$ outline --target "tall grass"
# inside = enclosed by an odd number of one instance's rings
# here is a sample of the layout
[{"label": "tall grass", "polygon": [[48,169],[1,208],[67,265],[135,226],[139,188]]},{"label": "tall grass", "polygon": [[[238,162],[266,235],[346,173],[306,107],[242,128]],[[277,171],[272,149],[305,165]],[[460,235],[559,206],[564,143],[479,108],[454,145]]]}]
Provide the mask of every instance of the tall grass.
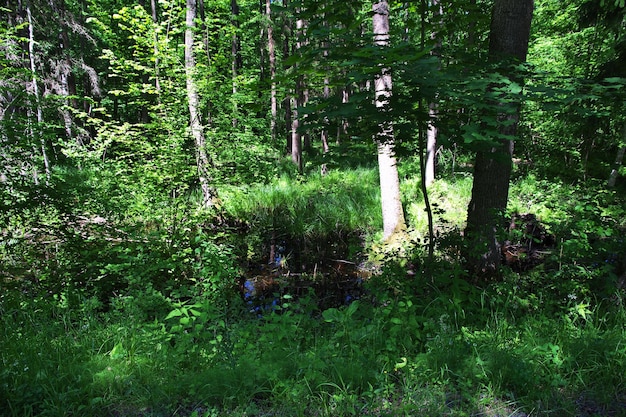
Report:
[{"label": "tall grass", "polygon": [[264,245],[283,240],[300,241],[299,245],[332,245],[336,242],[351,238],[368,236],[382,228],[382,218],[377,174],[375,170],[357,169],[345,172],[333,171],[325,176],[314,176],[304,181],[282,178],[268,185],[254,186],[226,187],[220,190],[224,210],[232,217],[246,223],[248,230],[246,238],[249,258],[258,258]]},{"label": "tall grass", "polygon": [[226,187],[220,190],[225,210],[234,217],[247,220],[252,226],[275,228],[294,235],[313,234],[326,234],[343,229],[351,230],[366,229],[382,223],[380,211],[380,201],[377,174],[374,170],[359,169],[350,171],[333,171],[325,176],[314,176],[304,182],[283,178],[267,185],[255,186]]}]

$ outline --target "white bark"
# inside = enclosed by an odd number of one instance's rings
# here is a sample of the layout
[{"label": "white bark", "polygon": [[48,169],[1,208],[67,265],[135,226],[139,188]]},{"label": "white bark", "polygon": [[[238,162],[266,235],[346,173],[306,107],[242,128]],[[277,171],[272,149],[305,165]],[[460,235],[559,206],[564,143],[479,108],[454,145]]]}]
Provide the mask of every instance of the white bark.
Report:
[{"label": "white bark", "polygon": [[159,68],[160,64],[159,53],[158,20],[156,0],[151,0],[151,13],[153,25],[153,42],[154,66],[155,86],[155,90],[158,96],[160,96],[160,81]]},{"label": "white bark", "polygon": [[276,73],[276,61],[275,42],[273,34],[273,29],[271,15],[271,0],[266,0],[265,5],[265,10],[268,21],[267,33],[268,49],[268,53],[270,72],[271,87],[270,96],[270,109],[271,113],[270,128],[272,141],[275,142],[277,135],[277,111],[278,107],[277,98]]},{"label": "white bark", "polygon": [[[615,161],[609,177],[608,183],[608,187],[611,188],[615,186],[617,179],[619,175],[619,170],[622,165],[624,157],[626,150],[626,146],[622,143],[619,147]],[[626,143],[626,124],[624,124],[622,131],[622,140]]]},{"label": "white bark", "polygon": [[302,139],[300,134],[298,130],[299,128],[299,122],[297,106],[297,101],[296,97],[290,97],[291,115],[291,157],[293,162],[297,167],[299,172],[302,172],[303,167],[302,160]]},{"label": "white bark", "polygon": [[[29,3],[26,9],[29,28],[29,37],[28,46],[31,72],[32,76],[32,88],[35,99],[37,120],[37,132],[31,131],[34,140],[35,136],[39,136],[40,140],[41,151],[43,159],[47,181],[50,179],[50,164],[46,149],[45,141],[43,136],[39,131],[40,128],[43,122],[43,114],[40,101],[40,97],[37,80],[36,71],[34,52],[34,31],[32,17]],[[34,178],[36,183],[38,182],[36,169],[35,167]]]},{"label": "white bark", "polygon": [[[290,98],[291,114],[291,152],[292,160],[297,167],[299,172],[302,172],[303,168],[302,153],[302,136],[299,130],[300,124],[298,108],[303,102],[303,80],[302,75],[299,75],[295,81],[295,87],[293,97]],[[302,19],[298,19],[296,22],[296,50],[299,50],[302,46],[301,40],[304,23]]]},{"label": "white bark", "polygon": [[431,104],[429,110],[430,122],[429,120],[427,131],[426,151],[425,172],[425,182],[426,186],[430,186],[434,182],[435,176],[435,158],[437,143],[437,128],[435,125],[433,120],[436,116],[437,112],[434,104]]},{"label": "white bark", "polygon": [[197,170],[202,193],[204,206],[212,206],[214,194],[210,185],[210,181],[208,172],[209,160],[206,150],[206,141],[200,115],[199,95],[195,78],[195,73],[196,67],[194,55],[194,37],[196,10],[196,0],[186,0],[187,7],[186,14],[185,49],[185,62],[186,86],[190,119],[190,127],[195,143]]},{"label": "white bark", "polygon": [[[394,135],[392,122],[388,120],[381,124],[376,138],[381,192],[381,199],[383,222],[383,239],[388,240],[397,233],[403,231],[406,227],[401,203],[398,172],[394,149]],[[387,1],[383,0],[373,5],[373,28],[375,45],[385,47],[389,45],[389,7]],[[383,68],[375,80],[375,103],[380,112],[385,113],[389,110],[389,102],[392,92],[392,77],[389,69]]]},{"label": "white bark", "polygon": [[[438,131],[435,122],[437,115],[437,107],[435,103],[429,103],[429,119],[427,133],[425,172],[425,184],[428,188],[434,181],[435,177],[435,164],[437,144],[437,139]],[[434,9],[435,7],[435,16],[440,19],[443,14],[442,6],[439,2],[439,0],[432,0],[431,4]],[[435,42],[436,49],[439,49],[441,45],[438,32],[434,31],[432,32],[431,37]],[[439,24],[441,27],[441,22],[439,19]]]}]

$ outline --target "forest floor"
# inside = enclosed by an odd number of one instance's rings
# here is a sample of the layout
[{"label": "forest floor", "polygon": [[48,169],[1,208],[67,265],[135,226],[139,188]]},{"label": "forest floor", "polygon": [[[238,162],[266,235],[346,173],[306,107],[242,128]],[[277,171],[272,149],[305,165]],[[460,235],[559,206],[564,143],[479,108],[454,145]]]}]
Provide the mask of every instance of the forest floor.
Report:
[{"label": "forest floor", "polygon": [[[71,228],[60,219],[43,223],[2,246],[4,265],[0,309],[0,414],[10,416],[282,416],[516,416],[618,417],[626,415],[626,294],[619,281],[624,271],[623,237],[625,204],[618,194],[594,191],[530,178],[513,184],[512,212],[528,220],[529,213],[538,218],[510,231],[510,248],[518,263],[506,267],[500,279],[486,283],[469,279],[459,258],[459,214],[467,201],[468,188],[466,179],[436,183],[432,191],[441,208],[436,258],[430,262],[425,255],[423,212],[419,198],[406,204],[411,227],[406,243],[390,249],[379,246],[365,219],[379,215],[375,191],[363,190],[361,172],[348,185],[331,176],[319,187],[309,184],[294,190],[282,182],[255,192],[232,190],[221,219],[195,217],[187,212],[166,212],[140,222],[78,220]],[[540,258],[523,251],[531,242],[542,253]]]}]

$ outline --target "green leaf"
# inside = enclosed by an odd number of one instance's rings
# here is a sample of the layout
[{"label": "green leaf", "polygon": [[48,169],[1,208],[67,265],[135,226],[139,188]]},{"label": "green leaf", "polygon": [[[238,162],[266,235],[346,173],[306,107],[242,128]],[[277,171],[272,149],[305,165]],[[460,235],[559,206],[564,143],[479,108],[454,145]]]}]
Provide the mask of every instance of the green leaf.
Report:
[{"label": "green leaf", "polygon": [[181,310],[180,309],[176,309],[172,311],[166,316],[165,320],[171,319],[172,318],[181,316],[183,314]]},{"label": "green leaf", "polygon": [[341,313],[335,308],[330,308],[324,311],[323,311],[322,315],[325,321],[327,322],[331,322],[340,321],[341,317]]},{"label": "green leaf", "polygon": [[408,361],[406,357],[401,357],[400,359],[401,361],[397,363],[396,362],[393,369],[397,371],[399,369],[404,368],[408,363]]},{"label": "green leaf", "polygon": [[117,343],[110,352],[109,355],[112,359],[119,359],[123,358],[126,354],[126,352],[121,343]]}]

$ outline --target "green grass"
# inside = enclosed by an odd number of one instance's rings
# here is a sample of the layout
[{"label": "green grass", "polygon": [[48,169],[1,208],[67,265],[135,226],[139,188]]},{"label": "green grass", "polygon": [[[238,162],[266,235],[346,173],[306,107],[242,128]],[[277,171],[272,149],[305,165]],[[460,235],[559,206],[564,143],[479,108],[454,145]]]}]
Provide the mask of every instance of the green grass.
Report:
[{"label": "green grass", "polygon": [[380,211],[380,202],[377,171],[369,169],[359,169],[350,171],[333,171],[325,176],[315,176],[304,182],[299,182],[292,179],[282,178],[271,184],[256,186],[226,187],[219,189],[225,211],[232,216],[248,221],[253,227],[278,229],[282,232],[294,235],[304,235],[327,234],[341,229],[354,230],[370,228],[382,223]]},{"label": "green grass", "polygon": [[[259,319],[199,309],[207,313],[183,334],[174,329],[171,320],[137,323],[121,315],[101,315],[88,311],[68,311],[41,301],[20,300],[3,298],[0,397],[5,416],[133,415],[256,415],[270,412],[285,416],[412,415],[472,415],[478,412],[521,409],[539,415],[576,415],[576,399],[583,394],[601,410],[615,409],[626,382],[625,310],[621,307],[603,315],[599,307],[584,316],[574,307],[559,317],[535,313],[521,315],[513,310],[487,311],[477,320],[480,309],[469,302],[461,311],[449,304],[447,296],[423,293],[421,297],[388,295],[376,306],[365,300],[345,308],[328,310],[318,317],[289,310]],[[496,293],[486,292],[482,296],[497,297]]]},{"label": "green grass", "polygon": [[[240,299],[228,296],[241,254],[228,245],[235,240],[233,231],[209,229],[210,219],[199,225],[202,215],[186,217],[189,209],[153,219],[161,231],[180,229],[175,233],[133,235],[132,246],[115,242],[68,252],[60,246],[50,253],[49,270],[42,259],[28,277],[6,276],[0,294],[0,408],[6,416],[353,416],[502,416],[522,412],[532,416],[579,415],[584,407],[602,416],[621,411],[626,401],[625,293],[617,289],[613,254],[621,254],[625,212],[622,198],[615,193],[543,180],[528,175],[512,184],[510,212],[533,212],[555,233],[558,245],[541,266],[522,275],[508,271],[502,281],[481,288],[467,282],[460,266],[440,257],[426,271],[417,264],[413,278],[388,254],[381,264],[381,275],[370,279],[368,296],[349,306],[318,311],[311,302],[286,300],[278,313],[267,313],[258,319]],[[284,179],[266,185],[220,188],[223,212],[247,226],[241,238],[254,253],[272,237],[290,236],[314,244],[353,234],[367,242],[375,242],[381,222],[376,171],[362,168],[297,181]],[[438,204],[439,227],[462,228],[471,190],[471,178],[461,175],[437,180],[430,189],[431,200]],[[402,184],[407,217],[414,237],[423,237],[426,225],[418,182],[407,178]],[[98,286],[113,278],[128,285],[113,292],[110,304],[78,286],[89,272],[95,274],[89,285]],[[33,253],[24,251],[22,262],[35,260]],[[409,254],[419,260],[419,247]],[[59,272],[62,284],[52,285]],[[40,289],[59,289],[54,295]],[[108,248],[106,258],[99,248]]]}]

